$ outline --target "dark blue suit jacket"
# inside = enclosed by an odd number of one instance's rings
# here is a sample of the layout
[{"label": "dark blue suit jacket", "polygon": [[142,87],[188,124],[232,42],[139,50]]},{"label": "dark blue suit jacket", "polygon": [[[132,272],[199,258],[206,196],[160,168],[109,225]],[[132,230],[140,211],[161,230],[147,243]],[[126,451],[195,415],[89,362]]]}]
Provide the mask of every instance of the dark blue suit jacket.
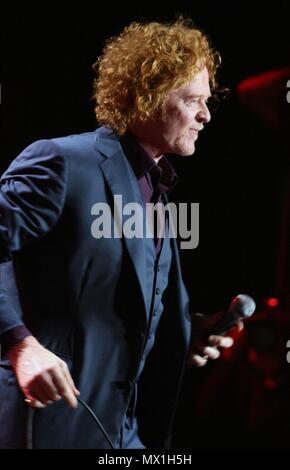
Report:
[{"label": "dark blue suit jacket", "polygon": [[[112,238],[94,239],[91,233],[92,221],[91,208],[97,202],[113,203],[113,194],[123,195],[123,203],[142,201],[136,177],[123,152],[117,137],[111,130],[103,127],[91,133],[35,142],[23,151],[12,163],[1,179],[0,209],[1,249],[2,257],[11,256],[13,262],[3,263],[0,302],[0,335],[17,325],[25,324],[43,345],[67,361],[82,398],[92,407],[113,441],[117,441],[142,353],[152,293],[146,291],[145,246],[144,239]],[[168,436],[189,340],[190,320],[188,309],[188,297],[182,280],[176,241],[171,239],[173,255],[168,286],[164,296],[164,310],[158,330],[154,348],[147,361],[140,386],[139,402],[142,419],[140,431],[147,446],[162,446]],[[81,407],[72,411],[63,400],[41,410],[37,410],[34,417],[34,448],[107,448],[106,442],[88,413]],[[0,365],[0,447],[24,447],[27,422],[27,409],[8,360],[3,358]],[[15,275],[17,288],[12,286]]]}]

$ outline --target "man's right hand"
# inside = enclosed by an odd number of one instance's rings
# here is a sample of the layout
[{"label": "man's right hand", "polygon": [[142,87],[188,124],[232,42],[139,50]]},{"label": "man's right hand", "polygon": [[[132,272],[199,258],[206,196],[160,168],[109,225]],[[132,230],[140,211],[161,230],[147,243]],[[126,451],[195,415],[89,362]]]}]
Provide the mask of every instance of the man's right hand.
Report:
[{"label": "man's right hand", "polygon": [[28,404],[33,407],[40,408],[44,407],[52,402],[59,400],[63,397],[72,408],[77,408],[77,402],[76,398],[80,393],[76,388],[66,363],[54,354],[45,348],[32,336],[27,336],[25,339],[10,349],[7,354],[15,373],[20,387],[25,397]]}]

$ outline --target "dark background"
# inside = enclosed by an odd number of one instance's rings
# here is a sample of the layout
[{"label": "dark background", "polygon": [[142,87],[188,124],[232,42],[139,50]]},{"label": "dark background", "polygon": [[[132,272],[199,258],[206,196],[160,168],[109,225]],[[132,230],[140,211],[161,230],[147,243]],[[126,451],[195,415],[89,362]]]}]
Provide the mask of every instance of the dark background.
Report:
[{"label": "dark background", "polygon": [[[242,291],[254,296],[260,306],[265,297],[277,295],[288,299],[289,264],[281,265],[288,254],[289,233],[282,232],[288,217],[284,209],[288,199],[287,193],[289,172],[289,132],[286,121],[276,129],[269,128],[253,114],[241,105],[236,89],[239,82],[250,76],[289,65],[289,15],[286,2],[242,2],[180,1],[171,6],[157,2],[131,6],[123,2],[114,4],[103,2],[63,2],[57,4],[39,3],[33,7],[26,4],[1,8],[2,64],[1,69],[2,99],[1,108],[1,169],[4,170],[23,148],[34,140],[93,130],[96,126],[91,97],[94,74],[91,67],[103,47],[107,37],[117,34],[133,20],[171,20],[178,12],[188,16],[207,33],[222,56],[223,64],[220,74],[220,83],[230,88],[230,94],[220,105],[207,128],[199,138],[195,155],[189,158],[171,157],[181,181],[170,197],[174,202],[200,202],[200,244],[196,250],[183,250],[181,254],[185,279],[191,295],[192,311],[212,312],[227,306],[232,296]],[[287,90],[285,80],[285,104]]]},{"label": "dark background", "polygon": [[1,20],[2,50],[1,170],[27,145],[35,140],[91,130],[96,127],[91,96],[94,75],[91,66],[102,49],[106,38],[120,32],[124,26],[134,20],[171,20],[178,12],[190,16],[209,36],[223,57],[223,67],[220,73],[221,84],[230,88],[230,95],[220,106],[207,129],[200,137],[195,156],[185,159],[171,158],[182,181],[171,196],[175,201],[200,203],[200,244],[196,250],[182,252],[186,281],[192,294],[192,310],[213,311],[227,304],[231,295],[244,291],[259,297],[276,294],[276,259],[288,161],[283,138],[278,133],[266,128],[255,117],[241,107],[236,95],[236,85],[246,77],[284,66],[289,62],[289,47],[287,2],[266,3],[262,2],[215,2],[181,1],[174,7],[162,5],[131,6],[124,4],[109,5],[104,2],[66,2],[55,5],[46,3],[33,6],[25,5],[5,7]]}]

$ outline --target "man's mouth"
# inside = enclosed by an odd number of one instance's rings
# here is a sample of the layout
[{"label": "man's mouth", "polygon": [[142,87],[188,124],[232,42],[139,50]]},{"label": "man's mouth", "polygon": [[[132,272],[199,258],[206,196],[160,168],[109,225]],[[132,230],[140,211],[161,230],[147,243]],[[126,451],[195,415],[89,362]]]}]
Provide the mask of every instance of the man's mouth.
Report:
[{"label": "man's mouth", "polygon": [[191,128],[190,127],[190,132],[197,137],[198,137],[198,135],[199,131],[195,129]]}]

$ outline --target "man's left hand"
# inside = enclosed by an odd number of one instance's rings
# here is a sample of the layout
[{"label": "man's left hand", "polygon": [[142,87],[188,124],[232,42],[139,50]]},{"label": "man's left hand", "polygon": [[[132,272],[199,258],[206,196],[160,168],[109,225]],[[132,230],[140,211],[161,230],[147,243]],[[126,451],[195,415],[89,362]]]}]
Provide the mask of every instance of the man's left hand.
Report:
[{"label": "man's left hand", "polygon": [[210,333],[213,328],[222,317],[225,312],[220,312],[213,315],[205,315],[197,314],[192,316],[192,333],[190,346],[188,356],[188,367],[194,366],[201,367],[207,364],[208,360],[213,360],[219,358],[221,353],[220,349],[228,348],[233,345],[234,341],[231,335],[235,331],[241,331],[243,328],[243,322],[239,321],[237,326],[228,331],[226,336],[212,335]]}]

